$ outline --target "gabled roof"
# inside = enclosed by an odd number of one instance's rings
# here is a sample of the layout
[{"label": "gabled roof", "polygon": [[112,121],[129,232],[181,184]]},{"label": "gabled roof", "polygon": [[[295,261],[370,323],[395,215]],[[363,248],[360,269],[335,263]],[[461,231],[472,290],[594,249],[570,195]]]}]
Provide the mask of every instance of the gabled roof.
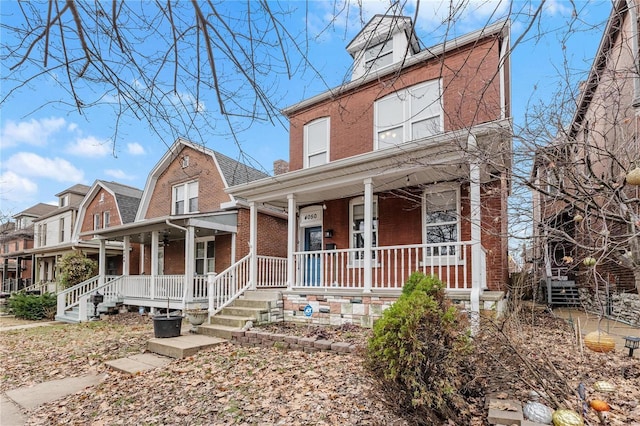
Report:
[{"label": "gabled roof", "polygon": [[[607,67],[607,58],[621,30],[625,15],[630,14],[633,19],[634,11],[629,9],[627,0],[614,0],[611,12],[593,63],[590,69],[589,75],[581,91],[578,101],[576,111],[573,117],[569,131],[568,138],[575,138],[576,134],[580,129],[582,121],[586,113],[589,108],[594,95],[600,81],[601,72]],[[637,25],[636,21],[638,18],[636,15],[636,19],[632,22]],[[637,3],[634,7],[640,7]]]},{"label": "gabled roof", "polygon": [[352,57],[356,56],[357,52],[367,48],[372,47],[381,42],[388,39],[396,32],[404,31],[410,41],[410,45],[414,53],[420,52],[420,43],[414,32],[411,18],[406,16],[400,16],[376,14],[370,20],[346,47],[346,49]]},{"label": "gabled roof", "polygon": [[98,181],[100,185],[101,185],[115,197],[120,214],[122,223],[128,223],[134,221],[143,193],[140,189],[114,182],[110,182]]},{"label": "gabled roof", "polygon": [[214,150],[209,149],[202,145],[197,144],[179,137],[167,151],[151,171],[146,182],[140,206],[136,216],[136,221],[143,220],[157,181],[160,176],[172,162],[178,160],[177,154],[185,147],[189,147],[206,155],[211,156],[219,174],[224,184],[225,189],[231,186],[242,184],[265,178],[269,176],[268,174],[246,165]]},{"label": "gabled roof", "polygon": [[71,193],[84,196],[89,190],[90,188],[89,186],[81,184],[76,184],[71,187],[64,190],[54,195],[58,197],[67,193]]},{"label": "gabled roof", "polygon": [[43,203],[39,203],[22,211],[12,216],[13,218],[17,218],[27,216],[36,218],[47,214],[52,212],[58,208],[57,206]]}]

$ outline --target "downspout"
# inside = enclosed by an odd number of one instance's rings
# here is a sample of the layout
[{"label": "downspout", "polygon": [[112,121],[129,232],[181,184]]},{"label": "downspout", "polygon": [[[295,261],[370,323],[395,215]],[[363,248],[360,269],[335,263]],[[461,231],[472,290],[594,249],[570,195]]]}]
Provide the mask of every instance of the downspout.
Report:
[{"label": "downspout", "polygon": [[[175,228],[181,230],[185,232],[185,256],[188,258],[188,252],[187,248],[189,232],[187,228],[171,223],[167,218],[165,222],[167,226]],[[185,272],[184,287],[182,305],[183,303],[183,313],[186,309],[186,304],[188,288],[187,277],[188,270],[187,266],[187,262],[185,260]],[[188,259],[190,262],[192,259]]]}]

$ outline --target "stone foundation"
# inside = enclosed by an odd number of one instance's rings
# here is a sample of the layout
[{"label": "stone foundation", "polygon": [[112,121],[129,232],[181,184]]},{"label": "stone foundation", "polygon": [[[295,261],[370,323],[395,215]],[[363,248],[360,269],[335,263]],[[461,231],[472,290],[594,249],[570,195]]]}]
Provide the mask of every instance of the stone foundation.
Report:
[{"label": "stone foundation", "polygon": [[598,315],[605,314],[606,317],[629,324],[633,326],[640,327],[640,296],[636,293],[610,293],[607,301],[606,290],[600,290],[597,294],[586,288],[579,288],[580,302],[586,311]]},{"label": "stone foundation", "polygon": [[[283,308],[284,321],[305,324],[328,325],[338,326],[346,323],[350,323],[368,328],[372,327],[374,321],[382,316],[382,312],[393,304],[400,295],[400,292],[388,293],[371,293],[365,296],[361,292],[325,293],[314,293],[284,292],[282,296],[284,301]],[[505,306],[504,292],[492,292],[486,291],[481,295],[480,308],[485,313],[499,317]],[[461,305],[462,309],[470,310],[470,292],[451,292],[446,295],[455,303]],[[305,315],[306,306],[311,306],[311,316]]]}]

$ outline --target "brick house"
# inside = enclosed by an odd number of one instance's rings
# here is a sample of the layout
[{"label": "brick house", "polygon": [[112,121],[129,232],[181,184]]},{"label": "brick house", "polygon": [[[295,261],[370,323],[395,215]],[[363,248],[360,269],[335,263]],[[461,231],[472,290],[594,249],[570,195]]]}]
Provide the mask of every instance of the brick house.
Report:
[{"label": "brick house", "polygon": [[[354,59],[352,81],[284,109],[290,123],[290,155],[288,168],[279,163],[277,168],[289,170],[279,175],[233,186],[227,193],[248,200],[252,212],[265,204],[287,211],[288,232],[286,288],[283,294],[285,320],[304,321],[303,308],[311,305],[313,319],[321,323],[357,322],[367,326],[398,296],[405,281],[414,270],[441,277],[453,299],[465,300],[474,312],[503,296],[508,274],[507,233],[507,201],[511,160],[511,128],[509,46],[509,22],[502,22],[423,50],[408,17],[376,15],[346,48]],[[264,234],[262,227],[253,227],[251,239],[260,240]]]},{"label": "brick house", "polygon": [[82,184],[77,184],[56,194],[58,201],[58,208],[33,220],[34,232],[34,247],[27,252],[33,255],[34,265],[33,265],[35,281],[45,287],[48,291],[56,292],[57,262],[59,258],[70,251],[78,249],[78,245],[73,240],[74,225],[77,217],[79,206],[90,187]]},{"label": "brick house", "polygon": [[[99,244],[99,274],[93,282],[89,282],[77,293],[84,298],[97,289],[125,304],[153,308],[185,309],[191,306],[209,304],[208,280],[233,267],[233,283],[227,282],[228,286],[240,281],[248,260],[242,260],[248,255],[250,242],[273,278],[285,268],[277,266],[286,255],[286,218],[281,211],[262,207],[252,216],[246,203],[226,193],[225,188],[267,177],[266,174],[210,149],[183,139],[177,139],[150,172],[133,221],[120,223],[111,222],[108,228],[98,223],[114,200],[105,190],[94,191],[94,197],[86,200],[85,216],[79,218],[79,239],[92,239]],[[115,268],[118,276],[110,276],[107,270],[107,247],[111,244],[121,244],[122,262]],[[58,319],[69,320],[68,311],[80,302],[75,300],[58,308]],[[266,233],[254,244],[249,238],[251,226],[259,226]],[[86,312],[80,312],[80,320],[86,319]],[[99,200],[104,192],[103,205]]]},{"label": "brick house", "polygon": [[[616,293],[631,293],[640,291],[640,258],[638,254],[638,187],[630,184],[626,177],[629,172],[639,166],[638,131],[640,127],[640,73],[638,69],[640,54],[640,6],[636,0],[615,0],[612,5],[612,10],[587,79],[581,83],[575,111],[566,132],[552,143],[538,150],[532,174],[535,239],[536,279],[543,284],[546,301],[551,304],[579,303],[577,287],[607,291],[602,299],[609,312],[612,308],[610,295]],[[584,257],[593,257],[597,262],[595,269],[584,265]],[[640,322],[640,317],[630,320]]]},{"label": "brick house", "polygon": [[0,228],[0,253],[2,292],[7,293],[29,287],[34,283],[33,254],[28,252],[34,247],[34,220],[57,209],[57,207],[49,204],[39,203],[11,217],[13,221],[5,222]]}]

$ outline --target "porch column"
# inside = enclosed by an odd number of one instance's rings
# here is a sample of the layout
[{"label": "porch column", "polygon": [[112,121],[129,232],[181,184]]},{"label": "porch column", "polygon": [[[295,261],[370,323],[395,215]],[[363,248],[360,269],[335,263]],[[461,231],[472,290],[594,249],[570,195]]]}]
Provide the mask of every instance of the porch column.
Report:
[{"label": "porch column", "polygon": [[257,288],[257,283],[258,273],[257,269],[258,265],[257,252],[257,205],[253,201],[249,203],[250,205],[250,239],[249,243],[250,253],[250,288],[254,290]]},{"label": "porch column", "polygon": [[371,177],[364,180],[364,252],[364,275],[364,292],[367,293],[371,292],[372,280],[372,238],[373,216],[373,185]]},{"label": "porch column", "polygon": [[[481,256],[483,256],[481,241],[481,209],[480,186],[480,164],[477,158],[472,158],[470,162],[470,211],[471,241],[472,287],[470,300],[472,316],[471,320],[472,332],[475,332],[479,326],[480,294],[486,282],[486,271],[482,271],[482,267]],[[475,135],[470,134],[468,138],[468,145],[473,156],[476,146],[476,140]]]},{"label": "porch column", "polygon": [[184,266],[185,274],[185,292],[184,290],[185,303],[189,301],[193,300],[193,281],[195,273],[195,230],[194,226],[190,225],[186,227],[185,238],[185,268]]},{"label": "porch column", "polygon": [[103,285],[105,283],[106,267],[106,240],[100,238],[99,243],[99,285]]},{"label": "porch column", "polygon": [[231,248],[230,261],[230,265],[234,265],[236,262],[237,232],[233,232],[231,235]]},{"label": "porch column", "polygon": [[150,273],[151,277],[151,299],[154,299],[156,294],[156,277],[158,273],[158,255],[159,251],[158,247],[159,243],[159,235],[158,231],[152,231],[151,236],[151,257],[150,261],[151,269]]},{"label": "porch column", "polygon": [[123,275],[127,276],[130,275],[130,237],[126,235],[123,239],[123,262],[122,269]]},{"label": "porch column", "polygon": [[294,255],[296,244],[296,199],[294,194],[288,194],[287,198],[288,200],[288,222],[287,257],[287,285],[288,291],[292,289],[295,278]]}]

